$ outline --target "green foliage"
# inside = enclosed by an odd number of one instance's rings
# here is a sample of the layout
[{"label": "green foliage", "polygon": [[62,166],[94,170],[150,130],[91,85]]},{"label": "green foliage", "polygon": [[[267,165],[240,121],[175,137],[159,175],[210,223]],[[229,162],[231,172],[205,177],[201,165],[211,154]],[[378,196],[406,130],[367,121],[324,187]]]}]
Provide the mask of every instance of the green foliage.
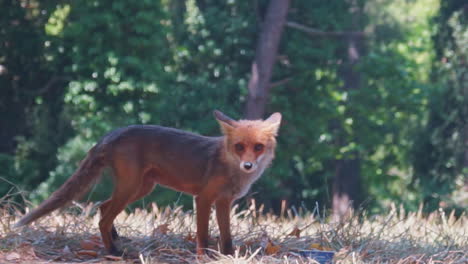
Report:
[{"label": "green foliage", "polygon": [[[39,177],[37,169],[38,165],[35,161],[16,159],[14,156],[4,154],[0,154],[0,165],[2,169],[0,173],[0,191],[1,197],[5,197],[5,195],[13,193],[18,193],[16,187],[22,188],[33,185],[32,180]],[[11,196],[6,198],[12,198]]]},{"label": "green foliage", "polygon": [[[264,177],[258,188],[268,189],[276,197],[288,197],[294,204],[302,201],[309,207],[317,200],[324,205],[331,201],[330,186],[335,173],[335,160],[358,156],[362,160],[361,173],[363,178],[366,203],[375,206],[397,201],[402,202],[411,209],[417,209],[419,198],[416,191],[410,187],[411,177],[410,171],[411,165],[408,158],[414,135],[414,130],[420,123],[430,91],[427,81],[429,67],[425,66],[431,59],[431,50],[430,35],[429,20],[434,10],[419,2],[405,4],[388,1],[367,1],[364,8],[370,11],[360,18],[362,28],[372,32],[366,42],[366,47],[358,66],[361,77],[361,86],[358,90],[345,91],[341,89],[343,82],[338,75],[343,59],[343,39],[311,37],[301,32],[289,30],[285,33],[282,52],[287,59],[281,61],[276,76],[293,79],[287,85],[275,88],[272,98],[272,109],[282,109],[286,122],[280,133],[280,151],[270,178]],[[312,3],[298,2],[294,4],[290,19],[324,31],[343,31],[349,29],[350,16],[347,7],[337,1],[332,4],[318,1]],[[408,26],[400,15],[407,10],[417,10],[420,17]],[[380,30],[383,17],[392,22],[387,24],[386,31]],[[383,5],[389,6],[384,10],[377,8]],[[336,144],[343,139],[346,145]],[[390,31],[395,34],[386,35]]]},{"label": "green foliage", "polygon": [[[428,121],[426,125],[420,129],[419,136],[414,151],[415,184],[419,186],[423,191],[421,199],[433,208],[438,206],[441,202],[452,208],[468,206],[467,200],[456,202],[457,197],[453,194],[458,190],[462,191],[465,187],[468,167],[467,150],[468,128],[467,124],[468,116],[468,102],[467,77],[468,73],[465,60],[468,54],[467,44],[468,38],[468,18],[463,8],[462,1],[448,1],[442,6],[441,13],[436,21],[439,28],[434,38],[438,53],[433,65],[433,77],[436,88],[429,104],[430,110]],[[447,32],[451,32],[450,36]]]},{"label": "green foliage", "polygon": [[80,161],[84,158],[87,152],[92,146],[90,142],[86,142],[83,138],[79,137],[75,137],[67,142],[66,144],[59,149],[57,155],[58,165],[54,170],[50,172],[50,175],[47,180],[41,183],[34,191],[31,195],[31,199],[35,202],[39,202],[45,199],[64,182],[66,181],[66,179],[72,175],[78,166]]},{"label": "green foliage", "polygon": [[[63,37],[62,44],[71,63],[67,68],[67,73],[72,76],[68,91],[64,98],[68,107],[66,114],[72,117],[72,124],[78,135],[60,150],[58,166],[34,197],[35,200],[41,200],[40,195],[50,193],[72,173],[80,159],[84,156],[86,148],[76,148],[82,145],[89,146],[107,132],[117,127],[137,123],[153,123],[182,128],[206,134],[219,135],[219,129],[211,114],[213,108],[220,108],[229,113],[235,113],[225,106],[230,102],[239,100],[240,87],[247,82],[242,80],[244,73],[237,69],[248,69],[252,59],[244,53],[253,42],[237,38],[247,30],[253,39],[253,33],[235,5],[229,3],[211,6],[201,11],[193,2],[187,2],[187,12],[180,21],[169,21],[163,11],[166,7],[157,2],[150,1],[139,3],[113,2],[111,10],[107,2],[91,3],[84,1],[86,3],[74,3],[66,7],[58,7],[58,10],[70,10],[66,25],[60,33]],[[161,190],[154,193],[158,202],[176,201],[180,194]],[[83,39],[84,32],[99,32],[97,37]],[[187,29],[176,36],[173,32],[175,25]],[[233,36],[222,39],[217,38],[226,30],[231,32]],[[181,202],[192,205],[184,195]],[[139,14],[137,19],[133,18],[135,13]],[[236,112],[241,112],[238,104]],[[226,21],[221,24],[214,21]],[[110,189],[108,183],[104,189]],[[238,48],[240,52],[233,53]],[[237,67],[243,63],[243,67]],[[75,153],[80,155],[69,155]]]},{"label": "green foliage", "polygon": [[[48,1],[41,3],[28,4],[22,1],[7,1],[1,1],[0,8],[5,11],[0,18],[0,85],[1,89],[0,104],[0,135],[2,139],[0,146],[0,152],[3,157],[2,162],[5,168],[1,175],[14,184],[25,186],[34,186],[47,178],[48,171],[56,165],[55,153],[58,146],[62,145],[68,135],[67,122],[61,118],[63,103],[62,99],[64,83],[62,79],[57,77],[61,75],[61,69],[59,64],[49,58],[47,44],[51,41],[42,29],[48,18],[48,13],[56,1]],[[5,183],[1,193],[12,187]]]}]

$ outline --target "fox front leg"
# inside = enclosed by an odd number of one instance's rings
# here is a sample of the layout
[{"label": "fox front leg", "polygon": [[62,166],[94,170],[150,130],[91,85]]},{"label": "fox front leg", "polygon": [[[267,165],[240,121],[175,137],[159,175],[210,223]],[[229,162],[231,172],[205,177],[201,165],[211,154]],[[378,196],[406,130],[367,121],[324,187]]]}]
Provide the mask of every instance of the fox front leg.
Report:
[{"label": "fox front leg", "polygon": [[229,198],[221,197],[216,202],[216,215],[219,228],[220,232],[220,245],[221,253],[227,255],[233,255],[234,252],[232,243],[232,239],[230,229],[230,214],[231,206],[233,199]]},{"label": "fox front leg", "polygon": [[209,236],[208,231],[209,219],[210,215],[211,207],[213,200],[206,197],[200,196],[195,197],[196,204],[196,208],[197,212],[196,211],[197,229],[197,248],[196,246],[197,255],[201,255],[205,254],[208,247],[208,238]]}]

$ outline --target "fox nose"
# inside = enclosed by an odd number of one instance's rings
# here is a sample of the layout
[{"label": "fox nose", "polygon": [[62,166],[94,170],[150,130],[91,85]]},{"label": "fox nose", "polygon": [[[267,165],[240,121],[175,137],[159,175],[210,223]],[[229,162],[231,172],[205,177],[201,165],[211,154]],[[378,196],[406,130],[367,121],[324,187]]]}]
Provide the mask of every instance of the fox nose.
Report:
[{"label": "fox nose", "polygon": [[244,167],[246,170],[250,170],[253,166],[254,165],[250,162],[246,162],[244,163]]}]

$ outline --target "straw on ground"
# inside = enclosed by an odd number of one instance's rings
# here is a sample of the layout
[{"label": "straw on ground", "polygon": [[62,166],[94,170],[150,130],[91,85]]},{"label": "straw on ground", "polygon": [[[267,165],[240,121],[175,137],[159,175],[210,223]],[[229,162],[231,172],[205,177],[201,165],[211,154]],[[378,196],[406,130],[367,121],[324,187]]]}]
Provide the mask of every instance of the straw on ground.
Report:
[{"label": "straw on ground", "polygon": [[217,251],[218,230],[213,212],[210,227],[212,255],[200,259],[195,256],[195,218],[192,211],[183,211],[181,207],[162,209],[153,204],[146,210],[138,209],[130,213],[123,213],[116,219],[116,226],[123,237],[121,244],[128,254],[126,259],[118,258],[106,255],[100,240],[98,228],[99,215],[92,204],[81,208],[75,207],[64,213],[54,213],[27,227],[17,230],[12,229],[13,224],[19,219],[20,214],[13,204],[4,204],[0,210],[0,263],[45,263],[76,262],[99,263],[107,261],[153,263],[192,263],[196,262],[217,263],[309,263],[313,261],[302,258],[298,252],[305,249],[323,249],[336,251],[334,263],[468,263],[468,218],[465,214],[457,217],[453,214],[447,215],[442,211],[424,215],[421,211],[409,213],[392,205],[387,214],[368,217],[365,213],[335,224],[318,213],[288,211],[283,218],[264,212],[254,206],[246,210],[239,211],[237,207],[232,208],[232,231],[235,245],[237,249],[235,256],[222,256]]}]

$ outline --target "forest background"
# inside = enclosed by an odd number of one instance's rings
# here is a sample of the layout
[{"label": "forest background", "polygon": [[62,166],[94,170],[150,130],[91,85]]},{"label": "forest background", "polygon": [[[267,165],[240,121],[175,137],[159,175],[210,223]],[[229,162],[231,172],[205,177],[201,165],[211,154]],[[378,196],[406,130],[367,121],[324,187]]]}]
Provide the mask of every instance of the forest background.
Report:
[{"label": "forest background", "polygon": [[[263,117],[273,112],[282,112],[284,121],[279,133],[277,154],[272,166],[240,203],[242,207],[253,198],[268,209],[278,211],[282,200],[295,208],[312,209],[317,205],[338,210],[344,203],[376,213],[387,210],[390,203],[400,204],[408,210],[415,210],[422,204],[427,212],[440,208],[462,212],[468,208],[468,83],[467,73],[468,35],[467,22],[468,6],[464,0],[354,0],[332,1],[308,0],[281,1],[189,0],[180,1],[158,0],[127,1],[123,0],[1,0],[0,8],[0,198],[18,200],[17,189],[25,190],[25,197],[36,203],[44,199],[71,175],[89,148],[110,130],[133,124],[159,124],[213,136],[221,134],[212,114],[212,109],[219,109],[234,118]],[[153,200],[162,205],[182,205],[192,207],[191,197],[158,187],[151,195],[135,205],[144,206]],[[86,197],[92,200],[104,200],[112,191],[108,175]],[[255,64],[269,63],[273,65],[270,75],[255,84]],[[277,49],[267,49],[270,33],[280,39]],[[274,19],[279,10],[284,12],[283,20]]]}]

